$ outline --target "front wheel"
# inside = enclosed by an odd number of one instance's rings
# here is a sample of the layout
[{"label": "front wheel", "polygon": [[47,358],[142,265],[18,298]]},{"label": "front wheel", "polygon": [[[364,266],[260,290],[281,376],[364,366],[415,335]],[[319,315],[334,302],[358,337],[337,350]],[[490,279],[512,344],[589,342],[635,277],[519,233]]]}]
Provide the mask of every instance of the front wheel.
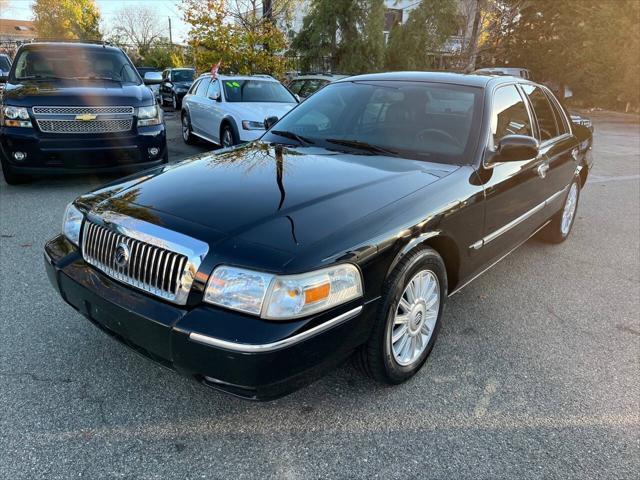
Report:
[{"label": "front wheel", "polygon": [[195,138],[192,133],[190,120],[189,113],[183,113],[181,121],[182,125],[182,133],[183,141],[187,144],[191,144],[195,143]]},{"label": "front wheel", "polygon": [[[12,185],[18,185],[26,182],[29,178],[27,176],[15,173],[10,164],[4,158],[0,158],[0,162],[4,178],[7,184]],[[1,153],[0,157],[2,157]]]},{"label": "front wheel", "polygon": [[439,330],[447,291],[447,278],[444,263],[439,254],[430,248],[423,248],[408,254],[396,267],[385,283],[380,309],[371,335],[367,343],[361,347],[355,358],[358,366],[367,374],[382,383],[397,384],[408,380],[423,366],[433,347]]},{"label": "front wheel", "polygon": [[174,111],[177,111],[180,107],[180,102],[175,94],[172,94],[172,107]]},{"label": "front wheel", "polygon": [[233,146],[237,144],[238,142],[231,126],[227,124],[223,128],[221,134],[221,146],[224,148]]},{"label": "front wheel", "polygon": [[540,238],[544,241],[556,244],[561,243],[566,240],[571,232],[575,220],[580,194],[580,178],[576,175],[569,187],[563,208],[553,216],[549,225],[540,232]]}]

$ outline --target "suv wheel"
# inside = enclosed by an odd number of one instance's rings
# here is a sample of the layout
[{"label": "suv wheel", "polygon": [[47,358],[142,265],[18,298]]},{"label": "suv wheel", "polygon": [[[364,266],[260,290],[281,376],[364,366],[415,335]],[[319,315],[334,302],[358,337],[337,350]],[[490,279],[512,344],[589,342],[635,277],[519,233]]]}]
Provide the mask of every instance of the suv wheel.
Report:
[{"label": "suv wheel", "polygon": [[221,134],[221,146],[224,148],[233,146],[237,144],[238,142],[232,129],[230,125],[226,124],[223,128]]},{"label": "suv wheel", "polygon": [[183,112],[181,121],[182,125],[182,133],[183,141],[187,144],[191,144],[195,143],[195,139],[192,133],[191,128],[190,118],[188,112]]},{"label": "suv wheel", "polygon": [[15,173],[12,168],[6,160],[0,154],[0,161],[2,170],[6,183],[10,185],[17,185],[23,183],[27,181],[29,177]]},{"label": "suv wheel", "polygon": [[355,356],[356,365],[367,374],[382,383],[397,384],[408,380],[423,366],[433,347],[439,330],[447,292],[447,279],[445,265],[439,254],[430,248],[424,248],[409,253],[396,267],[385,283],[379,311],[370,337],[367,343],[362,346]]}]

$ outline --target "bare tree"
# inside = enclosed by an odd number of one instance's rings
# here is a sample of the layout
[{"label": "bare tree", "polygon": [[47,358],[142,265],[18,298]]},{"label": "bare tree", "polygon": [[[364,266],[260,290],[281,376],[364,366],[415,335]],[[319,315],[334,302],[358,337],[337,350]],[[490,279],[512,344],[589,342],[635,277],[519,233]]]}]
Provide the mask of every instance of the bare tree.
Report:
[{"label": "bare tree", "polygon": [[115,38],[119,42],[131,44],[136,48],[139,54],[144,56],[145,54],[153,44],[167,36],[163,28],[155,11],[149,6],[131,6],[121,9],[115,16],[113,22],[115,25],[111,33],[111,37]]}]

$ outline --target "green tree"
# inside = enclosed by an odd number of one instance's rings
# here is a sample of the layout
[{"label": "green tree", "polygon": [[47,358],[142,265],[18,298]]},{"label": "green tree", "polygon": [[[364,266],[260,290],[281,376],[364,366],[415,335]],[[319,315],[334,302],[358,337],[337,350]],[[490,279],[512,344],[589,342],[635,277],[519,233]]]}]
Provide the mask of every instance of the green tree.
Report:
[{"label": "green tree", "polygon": [[410,12],[408,19],[405,23],[395,25],[390,33],[385,56],[385,67],[390,70],[421,70],[433,68],[433,54],[441,51],[446,39],[457,32],[457,5],[455,0],[423,0],[417,7]]},{"label": "green tree", "polygon": [[189,33],[190,41],[197,69],[201,71],[208,70],[212,65],[222,61],[222,70],[242,74],[265,73],[280,77],[287,68],[287,59],[281,55],[286,45],[285,33],[274,23],[267,19],[263,19],[260,12],[252,10],[245,14],[242,21],[228,22],[229,12],[225,0],[182,0],[185,21],[191,26]]},{"label": "green tree", "polygon": [[301,57],[303,69],[309,69],[321,59],[330,58],[332,69],[340,72],[356,73],[379,70],[382,66],[384,58],[384,38],[383,33],[385,9],[383,0],[345,0],[338,2],[331,0],[312,0],[309,13],[303,20],[303,27],[292,43],[292,51]]},{"label": "green tree", "polygon": [[102,35],[99,29],[100,17],[100,12],[94,0],[35,0],[32,6],[35,26],[39,37],[43,38],[60,39],[101,40]]},{"label": "green tree", "polygon": [[[576,98],[592,105],[615,106],[624,107],[629,103],[637,107],[640,100],[639,43],[640,3],[636,0],[586,0],[576,1],[530,0],[522,4],[516,21],[503,37],[502,49],[495,61],[530,68],[538,80],[571,87]],[[505,0],[506,5],[516,0]]]}]

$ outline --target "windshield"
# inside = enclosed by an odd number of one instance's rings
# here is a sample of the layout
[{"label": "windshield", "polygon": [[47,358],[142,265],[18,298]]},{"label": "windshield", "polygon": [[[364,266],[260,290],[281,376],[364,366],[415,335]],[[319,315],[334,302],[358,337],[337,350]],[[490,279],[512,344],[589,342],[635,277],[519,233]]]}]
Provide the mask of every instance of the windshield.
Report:
[{"label": "windshield", "polygon": [[359,153],[380,154],[461,165],[471,163],[471,156],[477,140],[480,121],[482,89],[457,85],[421,82],[387,81],[370,81],[366,82],[345,82],[330,84],[294,109],[280,121],[263,137],[264,141],[281,142],[292,139],[303,145],[311,144],[325,148]]},{"label": "windshield", "polygon": [[292,95],[283,85],[277,82],[264,80],[241,80],[227,79],[222,81],[226,102],[259,102],[282,103],[296,103],[296,99]]},{"label": "windshield", "polygon": [[172,80],[175,82],[192,82],[194,78],[195,72],[194,70],[188,69],[186,70],[174,70],[172,73]]},{"label": "windshield", "polygon": [[27,49],[20,52],[15,60],[11,80],[44,79],[64,79],[109,80],[127,83],[140,84],[140,79],[135,69],[128,59],[121,51],[111,49],[46,47],[48,48]]},{"label": "windshield", "polygon": [[7,72],[10,70],[11,66],[11,65],[8,59],[4,56],[0,56],[0,71]]}]

